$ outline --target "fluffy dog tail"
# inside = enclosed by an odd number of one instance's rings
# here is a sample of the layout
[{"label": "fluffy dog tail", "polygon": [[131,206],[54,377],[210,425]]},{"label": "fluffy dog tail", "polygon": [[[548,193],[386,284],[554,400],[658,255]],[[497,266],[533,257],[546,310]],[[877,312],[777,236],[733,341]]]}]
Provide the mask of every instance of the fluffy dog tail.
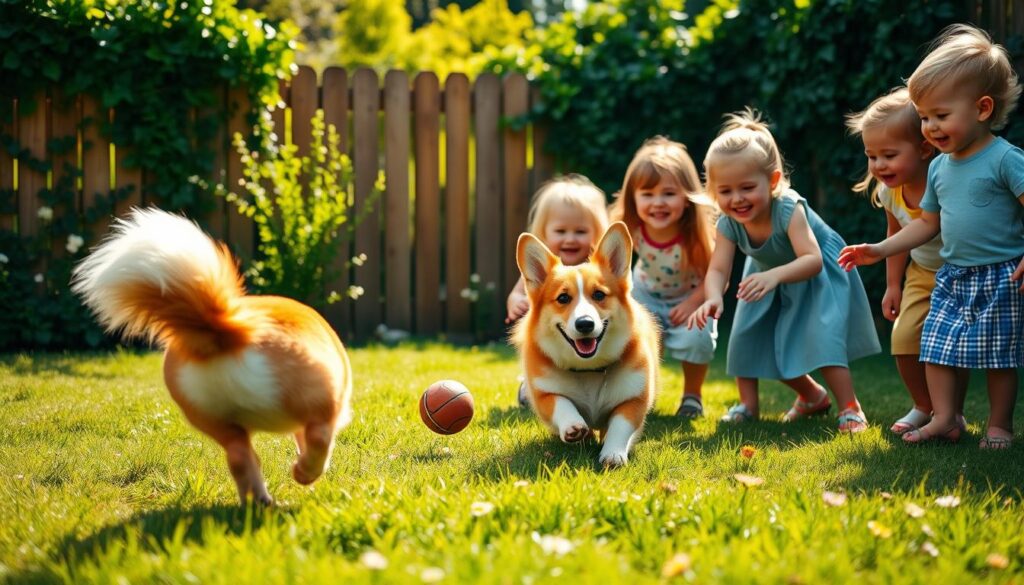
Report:
[{"label": "fluffy dog tail", "polygon": [[72,277],[72,288],[96,314],[100,322],[111,332],[120,330],[125,338],[139,336],[164,346],[179,344],[191,354],[202,358],[232,351],[248,343],[256,323],[244,315],[241,300],[245,293],[242,280],[231,254],[223,244],[217,244],[194,223],[182,217],[156,209],[133,209],[126,219],[117,219],[108,238],[75,268]]}]

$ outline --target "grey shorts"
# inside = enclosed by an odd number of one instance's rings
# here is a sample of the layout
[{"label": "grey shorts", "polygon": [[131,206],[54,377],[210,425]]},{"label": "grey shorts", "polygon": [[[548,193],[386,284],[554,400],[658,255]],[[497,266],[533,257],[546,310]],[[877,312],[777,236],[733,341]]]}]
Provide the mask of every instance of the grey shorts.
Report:
[{"label": "grey shorts", "polygon": [[716,322],[710,318],[703,329],[688,330],[685,325],[672,326],[669,320],[669,312],[676,305],[684,300],[688,295],[669,300],[658,299],[639,287],[634,286],[632,293],[635,298],[656,317],[662,329],[662,342],[666,355],[678,361],[700,364],[707,364],[713,359],[716,346],[717,334]]}]

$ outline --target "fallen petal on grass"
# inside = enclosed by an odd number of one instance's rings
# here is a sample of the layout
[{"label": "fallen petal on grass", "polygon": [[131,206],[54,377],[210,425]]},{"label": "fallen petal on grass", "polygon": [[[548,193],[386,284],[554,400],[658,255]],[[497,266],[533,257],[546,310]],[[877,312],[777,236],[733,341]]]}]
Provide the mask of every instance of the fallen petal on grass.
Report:
[{"label": "fallen petal on grass", "polygon": [[740,453],[743,458],[749,459],[753,457],[756,453],[756,448],[750,445],[745,445],[740,448]]},{"label": "fallen petal on grass", "polygon": [[666,578],[669,578],[682,575],[691,568],[691,559],[689,555],[685,553],[676,553],[663,564],[661,575]]},{"label": "fallen petal on grass", "polygon": [[765,480],[762,478],[746,474],[737,473],[733,476],[735,480],[746,487],[754,487],[759,486],[763,484]]},{"label": "fallen petal on grass", "polygon": [[387,568],[388,564],[387,558],[379,552],[375,550],[369,550],[364,552],[360,556],[360,563],[365,567],[372,570],[382,570]]},{"label": "fallen petal on grass", "polygon": [[914,518],[922,518],[925,514],[925,510],[921,507],[911,502],[907,502],[904,506],[904,511],[910,516]]},{"label": "fallen petal on grass", "polygon": [[470,507],[471,516],[480,517],[488,514],[493,511],[495,507],[493,503],[487,502],[473,502]]},{"label": "fallen petal on grass", "polygon": [[886,539],[892,536],[892,529],[878,521],[872,520],[867,523],[868,528],[875,537]]},{"label": "fallen petal on grass", "polygon": [[839,507],[844,506],[847,502],[848,497],[845,493],[839,492],[826,491],[822,493],[823,500],[828,506]]},{"label": "fallen petal on grass", "polygon": [[940,497],[935,500],[935,504],[941,507],[947,508],[951,508],[959,506],[961,500],[958,496],[952,495],[949,495]]},{"label": "fallen petal on grass", "polygon": [[988,567],[1001,570],[1006,569],[1009,565],[1009,560],[1006,556],[999,553],[990,553],[986,558],[985,562]]},{"label": "fallen petal on grass", "polygon": [[939,550],[934,544],[929,541],[925,541],[921,546],[921,551],[926,554],[936,559],[939,555]]}]

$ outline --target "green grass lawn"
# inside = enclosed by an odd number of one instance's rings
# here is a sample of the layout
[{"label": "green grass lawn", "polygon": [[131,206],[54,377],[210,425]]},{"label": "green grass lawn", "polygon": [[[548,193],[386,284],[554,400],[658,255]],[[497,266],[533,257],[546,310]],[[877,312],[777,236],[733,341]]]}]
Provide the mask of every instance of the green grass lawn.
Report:
[{"label": "green grass lawn", "polygon": [[[681,392],[680,373],[666,365],[657,406],[627,468],[607,472],[596,467],[597,445],[565,445],[548,436],[533,416],[513,406],[518,368],[511,350],[408,344],[398,348],[370,347],[350,351],[355,374],[354,423],[340,434],[329,472],[309,489],[293,483],[288,472],[294,449],[289,437],[260,435],[255,442],[277,508],[241,509],[220,448],[189,427],[163,387],[158,353],[136,353],[0,356],[0,579],[11,582],[200,583],[289,582],[332,583],[542,583],[547,582],[904,583],[1023,582],[1024,568],[1023,440],[1005,453],[979,451],[977,444],[988,408],[981,375],[976,375],[968,400],[969,436],[958,445],[905,446],[886,429],[909,405],[890,357],[879,356],[855,363],[854,378],[873,428],[855,437],[837,435],[834,416],[784,425],[778,421],[794,396],[778,383],[763,383],[762,422],[725,427],[716,420],[736,398],[734,383],[725,377],[722,350],[705,388],[708,416],[691,424],[672,417]],[[432,434],[418,419],[417,398],[428,384],[443,377],[461,380],[475,393],[477,417],[464,432],[447,438]],[[740,473],[764,480],[749,488],[735,478]],[[739,451],[746,444],[757,450],[748,460]]]}]

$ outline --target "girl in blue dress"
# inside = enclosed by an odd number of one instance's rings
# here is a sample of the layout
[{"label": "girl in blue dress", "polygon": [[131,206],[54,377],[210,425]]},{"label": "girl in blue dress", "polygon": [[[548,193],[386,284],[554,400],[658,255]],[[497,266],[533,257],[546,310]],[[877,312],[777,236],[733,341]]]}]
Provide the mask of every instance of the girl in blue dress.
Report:
[{"label": "girl in blue dress", "polygon": [[748,110],[728,117],[722,131],[711,145],[704,161],[707,193],[715,198],[723,214],[718,221],[716,245],[705,280],[706,301],[689,317],[688,327],[703,327],[709,318],[719,319],[723,310],[723,296],[737,247],[748,257],[737,293],[738,303],[727,352],[727,373],[737,377],[741,403],[730,408],[723,421],[744,422],[759,417],[758,378],[779,379],[799,394],[784,418],[785,422],[828,411],[831,405],[828,393],[807,374],[818,369],[839,405],[839,431],[853,433],[867,429],[867,421],[854,390],[848,362],[881,351],[862,282],[856,271],[845,273],[835,262],[845,243],[790,187],[784,172],[784,162],[772,134],[754,111]]}]

